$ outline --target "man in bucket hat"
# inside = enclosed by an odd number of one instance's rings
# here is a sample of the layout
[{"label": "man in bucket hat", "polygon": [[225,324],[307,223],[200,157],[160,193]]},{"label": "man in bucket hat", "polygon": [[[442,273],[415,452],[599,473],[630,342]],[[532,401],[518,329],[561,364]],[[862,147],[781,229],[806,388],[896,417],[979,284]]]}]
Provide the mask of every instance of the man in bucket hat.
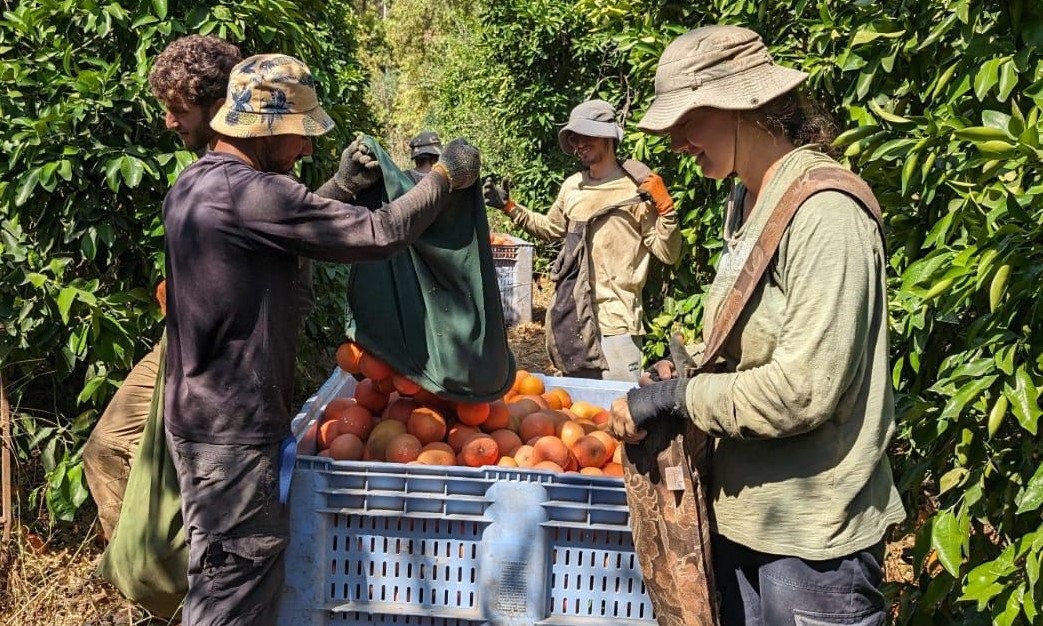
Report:
[{"label": "man in bucket hat", "polygon": [[484,191],[487,204],[506,213],[523,231],[547,241],[566,240],[555,273],[555,298],[547,319],[548,350],[555,365],[567,376],[634,382],[640,372],[642,328],[641,292],[644,288],[653,256],[668,265],[677,261],[682,246],[674,203],[658,175],[636,161],[618,162],[614,151],[623,139],[623,129],[615,121],[615,109],[605,100],[589,100],[576,106],[558,133],[558,144],[565,153],[576,155],[584,169],[567,178],[546,216],[520,206],[510,198],[510,186],[496,187],[487,179]]},{"label": "man in bucket hat", "polygon": [[569,376],[635,381],[640,371],[642,336],[642,292],[653,256],[670,265],[679,259],[681,241],[675,208],[661,178],[636,161],[618,162],[615,152],[624,133],[616,121],[614,108],[603,100],[590,100],[575,107],[558,135],[560,149],[577,157],[584,168],[566,180],[546,216],[526,209],[511,200],[508,186],[498,187],[489,179],[483,188],[487,204],[506,212],[522,230],[548,241],[566,239],[564,250],[559,258],[554,303],[548,312],[547,335],[549,353],[556,366]]},{"label": "man in bucket hat", "polygon": [[292,459],[281,454],[281,443],[290,436],[290,406],[299,311],[294,294],[299,256],[344,263],[384,259],[404,249],[435,219],[452,190],[473,185],[480,166],[478,152],[461,138],[450,143],[430,174],[411,191],[374,212],[348,203],[359,191],[375,183],[382,176],[376,162],[358,139],[343,153],[338,171],[322,188],[323,198],[287,175],[297,160],[312,153],[312,138],[328,132],[334,124],[317,100],[313,76],[303,62],[282,54],[250,56],[231,71],[226,101],[210,124],[218,135],[211,151],[184,170],[165,200],[168,350],[165,400],[167,437],[178,473],[189,554],[189,589],[183,609],[183,626],[274,625],[284,578],[284,552],[289,534],[285,491],[280,488],[280,470],[291,469]]},{"label": "man in bucket hat", "polygon": [[410,155],[415,167],[405,172],[414,183],[419,182],[431,169],[441,154],[442,146],[439,136],[434,131],[423,131],[409,141]]},{"label": "man in bucket hat", "polygon": [[[712,458],[713,558],[723,623],[789,625],[837,623],[879,625],[886,621],[881,565],[887,528],[905,517],[885,451],[894,430],[894,404],[890,379],[886,274],[888,265],[878,205],[867,185],[822,151],[831,144],[830,124],[795,89],[808,75],[775,64],[758,33],[736,26],[710,26],[692,30],[673,41],[662,54],[655,78],[655,100],[637,127],[670,137],[673,150],[695,157],[705,177],[718,180],[734,177],[735,185],[727,203],[721,259],[704,303],[704,336],[720,349],[717,368],[679,379],[666,361],[656,365],[659,378],[613,403],[612,429],[630,443],[642,438],[649,419],[665,415],[690,420],[698,430],[717,438]],[[626,485],[639,492],[642,475],[631,471]],[[631,511],[635,519],[662,516],[647,509]],[[654,545],[647,552],[662,562],[662,552]],[[734,294],[753,296],[742,305]]]}]

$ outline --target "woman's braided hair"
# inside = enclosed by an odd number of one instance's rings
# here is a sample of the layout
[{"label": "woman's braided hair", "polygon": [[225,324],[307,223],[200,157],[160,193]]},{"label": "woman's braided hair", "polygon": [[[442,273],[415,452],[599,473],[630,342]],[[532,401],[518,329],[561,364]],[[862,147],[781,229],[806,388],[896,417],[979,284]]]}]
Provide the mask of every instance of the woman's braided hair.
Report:
[{"label": "woman's braided hair", "polygon": [[149,83],[155,97],[166,107],[190,105],[207,106],[225,97],[229,75],[233,67],[242,60],[238,47],[222,39],[210,36],[190,35],[173,41],[157,58],[149,76]]}]

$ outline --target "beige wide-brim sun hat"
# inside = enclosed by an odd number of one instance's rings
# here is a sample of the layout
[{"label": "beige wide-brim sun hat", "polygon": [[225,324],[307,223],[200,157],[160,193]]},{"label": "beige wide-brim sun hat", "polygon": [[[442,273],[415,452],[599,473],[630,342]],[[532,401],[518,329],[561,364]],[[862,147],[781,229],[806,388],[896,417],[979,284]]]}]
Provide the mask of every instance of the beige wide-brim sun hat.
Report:
[{"label": "beige wide-brim sun hat", "polygon": [[334,122],[319,104],[315,89],[315,81],[308,67],[296,58],[281,54],[264,54],[250,57],[237,64],[231,71],[226,99],[210,123],[211,128],[222,135],[242,138],[292,134],[306,136],[323,135],[334,127]]},{"label": "beige wide-brim sun hat", "polygon": [[808,77],[807,73],[775,64],[760,36],[752,30],[735,26],[716,25],[695,29],[677,38],[663,52],[656,71],[654,101],[638,124],[639,129],[652,134],[665,134],[690,110],[699,107],[709,107],[728,110],[753,110],[794,89]]},{"label": "beige wide-brim sun hat", "polygon": [[573,154],[573,150],[568,138],[570,133],[591,137],[599,137],[613,139],[621,143],[623,136],[623,131],[616,121],[616,113],[614,107],[606,101],[596,99],[583,102],[572,109],[569,120],[558,132],[559,147],[567,154]]}]

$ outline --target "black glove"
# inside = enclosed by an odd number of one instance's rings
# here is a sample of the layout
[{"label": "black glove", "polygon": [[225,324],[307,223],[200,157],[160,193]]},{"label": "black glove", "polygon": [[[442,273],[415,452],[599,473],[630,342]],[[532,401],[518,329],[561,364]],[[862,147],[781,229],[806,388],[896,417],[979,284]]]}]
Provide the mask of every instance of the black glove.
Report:
[{"label": "black glove", "polygon": [[481,164],[479,151],[463,138],[457,138],[445,146],[439,159],[433,168],[440,171],[447,177],[451,190],[463,189],[474,184],[480,172]]},{"label": "black glove", "polygon": [[382,174],[379,163],[366,144],[362,142],[360,136],[355,139],[342,153],[338,171],[334,176],[334,183],[352,197],[356,196],[359,192],[372,186],[382,178]]},{"label": "black glove", "polygon": [[496,185],[492,177],[488,177],[484,180],[483,187],[483,195],[486,205],[506,212],[510,211],[514,204],[510,197],[510,191],[511,185],[509,179],[504,178],[502,182],[502,187]]},{"label": "black glove", "polygon": [[627,401],[631,417],[635,425],[639,426],[646,421],[662,414],[670,414],[690,419],[686,401],[686,391],[690,378],[672,378],[672,379],[656,382],[632,389],[627,394]]}]

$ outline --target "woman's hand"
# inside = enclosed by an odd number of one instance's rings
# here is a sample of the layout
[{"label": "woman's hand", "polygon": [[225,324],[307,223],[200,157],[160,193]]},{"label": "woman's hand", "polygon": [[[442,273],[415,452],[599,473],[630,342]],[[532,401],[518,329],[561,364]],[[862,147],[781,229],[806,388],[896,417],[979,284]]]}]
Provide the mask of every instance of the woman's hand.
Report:
[{"label": "woman's hand", "polygon": [[614,400],[611,407],[611,412],[610,429],[613,435],[618,438],[627,443],[633,444],[642,441],[647,435],[646,431],[637,427],[631,416],[628,402],[625,396]]}]

